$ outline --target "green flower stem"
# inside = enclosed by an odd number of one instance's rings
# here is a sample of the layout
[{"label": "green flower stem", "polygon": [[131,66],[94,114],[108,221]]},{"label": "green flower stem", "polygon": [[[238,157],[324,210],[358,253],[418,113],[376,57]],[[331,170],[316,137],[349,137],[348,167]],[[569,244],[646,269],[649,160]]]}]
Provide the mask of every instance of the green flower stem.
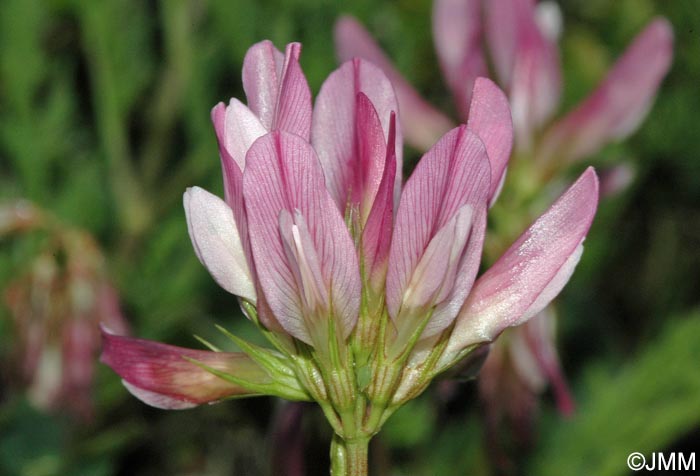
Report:
[{"label": "green flower stem", "polygon": [[351,439],[344,439],[336,434],[333,438],[331,445],[331,476],[364,476],[368,475],[368,450],[370,437],[362,437]]}]

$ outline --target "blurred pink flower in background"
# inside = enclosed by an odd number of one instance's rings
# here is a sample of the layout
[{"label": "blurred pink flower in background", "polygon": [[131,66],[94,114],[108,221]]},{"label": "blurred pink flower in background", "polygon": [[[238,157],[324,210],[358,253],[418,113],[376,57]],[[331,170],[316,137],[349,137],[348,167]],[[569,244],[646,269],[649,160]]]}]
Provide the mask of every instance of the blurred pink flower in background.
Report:
[{"label": "blurred pink flower in background", "polygon": [[100,323],[122,333],[128,332],[128,326],[121,312],[117,293],[106,273],[104,258],[92,237],[84,231],[59,227],[55,220],[25,200],[0,206],[0,234],[36,232],[46,234],[45,245],[26,271],[22,273],[5,289],[4,298],[13,319],[14,329],[13,355],[19,379],[27,389],[30,401],[43,410],[66,410],[85,420],[91,417],[93,409],[92,388],[96,354],[100,346]]},{"label": "blurred pink flower in background", "polygon": [[[555,3],[530,0],[435,0],[433,14],[433,33],[436,49],[445,80],[454,98],[461,120],[467,121],[471,93],[476,77],[490,75],[486,64],[493,63],[495,80],[508,95],[513,116],[516,150],[531,150],[536,161],[573,161],[593,154],[610,141],[622,139],[634,132],[649,111],[661,81],[670,67],[672,56],[673,33],[668,20],[656,18],[638,35],[595,90],[575,108],[558,120],[552,120],[559,105],[562,83],[556,40],[561,28],[560,14]],[[366,30],[352,17],[344,17],[336,24],[336,49],[341,62],[356,56],[366,58],[382,68],[394,84],[399,101],[401,122],[408,142],[421,150],[430,147],[438,137],[452,126],[452,120],[425,102],[393,66]]]}]

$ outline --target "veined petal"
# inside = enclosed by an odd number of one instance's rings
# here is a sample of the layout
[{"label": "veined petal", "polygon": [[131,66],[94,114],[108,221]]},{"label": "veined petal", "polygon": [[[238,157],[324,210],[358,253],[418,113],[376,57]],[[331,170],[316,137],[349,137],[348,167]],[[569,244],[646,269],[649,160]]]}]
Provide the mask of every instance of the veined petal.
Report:
[{"label": "veined petal", "polygon": [[543,138],[539,156],[544,160],[555,158],[572,161],[583,158],[594,153],[609,141],[622,139],[635,131],[648,112],[661,82],[671,65],[673,44],[673,31],[668,21],[662,18],[658,18],[645,28],[628,48],[595,91],[577,107],[558,122],[553,125]]},{"label": "veined petal", "polygon": [[479,76],[488,76],[488,71],[483,52],[483,36],[481,16],[481,0],[438,0],[434,3],[433,12],[433,37],[440,64],[447,83],[451,90],[462,118],[466,120],[469,113],[469,106],[475,79]]},{"label": "veined petal", "polygon": [[470,345],[493,340],[505,328],[521,324],[540,311],[554,298],[571,276],[581,254],[581,244],[587,233],[595,213],[598,200],[598,181],[593,169],[589,168],[549,209],[533,223],[489,270],[477,280],[458,317],[443,360],[448,361]]},{"label": "veined petal", "polygon": [[[398,111],[398,105],[393,87],[381,69],[365,60],[357,58],[346,62],[329,76],[323,84],[316,100],[313,116],[312,143],[321,161],[329,190],[343,212],[349,201],[359,205],[361,201],[370,206],[378,188],[384,166],[386,141],[388,140],[390,115]],[[395,148],[397,152],[398,170],[401,171],[403,140],[399,132],[396,138]],[[367,206],[363,215],[364,221],[369,210]],[[400,173],[397,177],[397,186],[400,187]]]},{"label": "veined petal", "polygon": [[[401,197],[391,246],[386,289],[386,297],[389,314],[399,326],[398,318],[406,290],[419,263],[436,233],[446,225],[464,205],[471,205],[475,217],[480,215],[486,206],[490,184],[489,160],[484,145],[478,137],[464,125],[449,132],[422,158],[405,187]],[[460,289],[466,287],[466,291],[462,290],[453,297],[455,301],[467,291],[472,283],[468,278],[459,282]],[[447,323],[456,316],[457,308],[452,316],[444,316],[442,321]],[[468,274],[476,273],[475,269]]]},{"label": "veined petal", "polygon": [[494,202],[505,175],[506,169],[512,149],[513,139],[513,125],[507,98],[497,85],[487,78],[480,77],[475,80],[469,114],[468,127],[480,137],[487,151],[491,170],[491,181],[489,195],[490,205]]},{"label": "veined petal", "polygon": [[561,90],[561,76],[557,49],[555,43],[546,37],[538,26],[535,15],[535,3],[531,0],[490,0],[486,7],[486,30],[495,67],[501,83],[509,93],[515,130],[520,146],[526,148],[530,147],[532,133],[550,117],[558,104]]},{"label": "veined petal", "polygon": [[393,146],[396,128],[395,114],[391,113],[387,154],[382,179],[362,234],[362,254],[366,276],[368,276],[373,287],[377,292],[384,287],[389,253],[393,229],[393,219],[394,201],[393,192],[397,167],[395,154]]},{"label": "veined petal", "polygon": [[186,191],[183,198],[189,233],[196,253],[200,261],[207,269],[219,285],[231,293],[247,300],[254,304],[256,300],[255,288],[231,208],[224,201],[212,194],[198,187],[193,187]]},{"label": "veined petal", "polygon": [[[377,112],[370,101],[364,93],[360,92],[357,96],[356,105],[356,163],[355,180],[350,192],[352,203],[358,206],[360,222],[363,228],[373,204],[382,179],[387,153],[387,146]],[[393,182],[396,186],[396,198],[398,199],[400,192],[401,176],[395,172]],[[391,111],[389,115],[389,121],[395,112]]]},{"label": "veined petal", "polygon": [[230,353],[193,350],[141,339],[117,336],[103,330],[103,350],[101,361],[110,367],[121,376],[126,387],[135,396],[151,406],[166,409],[182,409],[221,400],[227,397],[254,394],[251,391],[222,379],[186,359],[192,359],[212,368],[256,384],[267,384],[272,383],[270,376],[244,353]]},{"label": "veined petal", "polygon": [[287,45],[284,56],[279,52],[270,41],[266,40],[250,48],[244,60],[243,71],[243,85],[250,109],[260,120],[266,131],[280,129],[299,135],[307,140],[310,138],[312,102],[310,89],[299,64],[301,46],[298,42]]},{"label": "veined petal", "polygon": [[335,41],[337,55],[342,62],[358,57],[366,59],[380,68],[386,75],[394,86],[399,105],[399,116],[406,141],[419,149],[426,150],[434,144],[436,140],[453,126],[452,121],[424,100],[395,68],[363,26],[352,17],[344,16],[339,19],[335,27]]},{"label": "veined petal", "polygon": [[252,249],[259,281],[270,308],[283,328],[296,338],[313,345],[310,332],[304,319],[301,293],[280,234],[280,214],[284,209],[293,216],[298,212],[303,216],[313,243],[303,245],[313,247],[318,258],[324,285],[328,293],[333,315],[345,336],[349,335],[357,320],[360,300],[360,281],[356,250],[342,216],[326,188],[322,169],[312,147],[300,137],[281,131],[275,131],[256,141],[248,153],[243,182]]},{"label": "veined petal", "polygon": [[275,118],[271,129],[278,129],[293,133],[309,141],[310,137],[312,116],[312,98],[310,88],[298,62],[301,50],[301,43],[292,43],[286,46],[283,73],[280,84],[280,89]]}]

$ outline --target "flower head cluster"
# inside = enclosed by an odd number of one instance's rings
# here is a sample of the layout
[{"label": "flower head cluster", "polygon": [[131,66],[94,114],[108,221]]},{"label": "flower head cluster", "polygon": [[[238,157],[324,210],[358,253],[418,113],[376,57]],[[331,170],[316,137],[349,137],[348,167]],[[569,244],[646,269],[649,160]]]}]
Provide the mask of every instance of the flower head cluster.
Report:
[{"label": "flower head cluster", "polygon": [[357,57],[344,63],[327,78],[314,102],[299,64],[300,44],[290,44],[283,55],[268,40],[254,45],[246,55],[242,72],[247,106],[236,99],[211,111],[224,172],[225,200],[194,186],[185,193],[184,202],[190,236],[199,259],[223,288],[239,297],[244,312],[262,331],[274,348],[262,348],[233,337],[243,353],[194,351],[106,333],[103,360],[120,374],[129,390],[147,403],[164,408],[183,408],[232,396],[265,394],[319,402],[339,438],[348,439],[372,436],[396,407],[421,392],[435,375],[447,369],[479,345],[492,341],[506,328],[524,322],[548,304],[569,279],[580,256],[582,244],[596,210],[598,195],[597,175],[590,168],[478,279],[488,209],[497,194],[511,150],[513,131],[507,98],[492,81],[480,77],[474,84],[468,122],[445,133],[422,158],[405,184],[401,181],[402,133],[394,120],[399,108],[392,84],[379,67]]},{"label": "flower head cluster", "polygon": [[[671,65],[674,33],[668,21],[657,17],[638,35],[595,90],[570,112],[556,119],[563,85],[556,42],[563,28],[559,9],[553,1],[519,0],[435,0],[433,7],[433,39],[442,72],[461,120],[472,123],[473,102],[480,99],[472,94],[479,76],[492,76],[508,96],[513,118],[515,154],[510,166],[507,206],[497,209],[503,217],[493,229],[485,253],[487,262],[493,262],[528,221],[522,220],[537,212],[543,189],[563,176],[572,163],[593,155],[609,142],[622,140],[636,130],[650,109],[660,83]],[[480,391],[487,404],[488,419],[494,421],[509,413],[516,426],[526,426],[517,420],[531,419],[537,396],[549,382],[552,386],[562,413],[572,412],[573,403],[562,374],[554,342],[554,311],[550,308],[536,316],[525,325],[512,330],[493,347],[481,373]],[[441,135],[454,126],[452,120],[425,101],[397,71],[367,31],[352,17],[343,17],[336,25],[336,49],[341,60],[362,56],[380,66],[395,85],[400,107],[400,118],[408,142],[420,149],[427,149]],[[620,164],[604,175],[602,194],[614,193],[629,182],[631,170],[628,164]]]}]

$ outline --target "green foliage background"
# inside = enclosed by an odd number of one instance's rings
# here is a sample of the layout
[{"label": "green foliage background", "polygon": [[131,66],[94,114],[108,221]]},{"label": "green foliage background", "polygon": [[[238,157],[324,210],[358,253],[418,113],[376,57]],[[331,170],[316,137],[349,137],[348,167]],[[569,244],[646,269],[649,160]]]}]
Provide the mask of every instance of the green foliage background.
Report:
[{"label": "green foliage background", "polygon": [[[191,252],[180,195],[187,186],[199,185],[222,194],[220,168],[208,112],[216,102],[243,95],[239,76],[243,57],[250,44],[268,37],[279,47],[292,40],[305,44],[301,62],[314,92],[335,65],[332,42],[332,23],[342,13],[355,14],[372,31],[410,81],[433,102],[450,111],[450,101],[439,74],[430,33],[430,1],[421,0],[334,2],[329,0],[0,0],[0,201],[24,197],[55,213],[65,223],[91,231],[103,248],[135,335],[195,347],[194,333],[216,341],[215,322],[246,336],[251,332],[234,299],[216,286]],[[676,34],[675,60],[654,107],[641,129],[623,144],[609,147],[590,161],[604,165],[623,158],[636,164],[637,178],[628,191],[602,204],[579,269],[561,298],[560,348],[580,408],[571,420],[556,415],[549,394],[544,397],[536,444],[522,459],[522,474],[629,475],[625,460],[630,451],[697,451],[700,446],[700,313],[700,148],[697,130],[700,107],[700,5],[694,0],[563,0],[565,27],[561,49],[565,72],[564,109],[586,96],[636,33],[657,13],[670,18]],[[66,415],[48,415],[31,408],[20,391],[3,382],[0,392],[0,474],[31,476],[68,475],[187,475],[270,474],[270,420],[281,403],[268,399],[232,402],[183,412],[164,412],[148,408],[130,397],[110,370],[100,365],[96,387],[97,416],[90,424],[80,425]],[[436,475],[489,474],[473,383],[461,387],[462,403],[443,408],[435,392],[429,392],[393,418],[372,449],[384,474]],[[25,268],[32,254],[32,244],[4,238],[0,243],[0,289]],[[304,425],[312,474],[324,474],[327,430],[321,417],[309,409]],[[12,330],[7,309],[0,307],[0,359],[10,355]]]}]

